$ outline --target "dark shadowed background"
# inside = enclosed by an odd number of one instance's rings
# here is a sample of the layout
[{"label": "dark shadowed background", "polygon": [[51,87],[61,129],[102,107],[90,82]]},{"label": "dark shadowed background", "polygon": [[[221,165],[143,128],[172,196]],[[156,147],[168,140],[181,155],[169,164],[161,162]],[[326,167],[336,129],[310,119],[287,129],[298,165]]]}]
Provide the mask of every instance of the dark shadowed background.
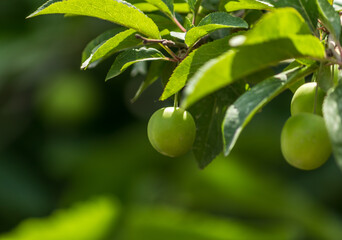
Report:
[{"label": "dark shadowed background", "polygon": [[0,5],[0,240],[98,240],[115,239],[150,240],[157,239],[174,240],[273,239],[323,239],[342,240],[342,175],[332,157],[322,168],[308,172],[295,169],[289,166],[281,156],[279,139],[282,126],[290,114],[291,91],[284,93],[257,115],[245,130],[232,155],[228,158],[219,157],[203,170],[199,169],[191,153],[181,158],[171,159],[159,154],[149,145],[145,128],[149,117],[157,108],[171,104],[158,102],[162,87],[160,83],[156,83],[135,103],[129,103],[144,76],[137,67],[108,82],[103,81],[114,58],[107,60],[96,68],[85,71],[80,70],[81,52],[88,42],[101,33],[115,26],[111,23],[84,17],[44,16],[27,20],[25,18],[45,1],[27,0],[1,0]]}]

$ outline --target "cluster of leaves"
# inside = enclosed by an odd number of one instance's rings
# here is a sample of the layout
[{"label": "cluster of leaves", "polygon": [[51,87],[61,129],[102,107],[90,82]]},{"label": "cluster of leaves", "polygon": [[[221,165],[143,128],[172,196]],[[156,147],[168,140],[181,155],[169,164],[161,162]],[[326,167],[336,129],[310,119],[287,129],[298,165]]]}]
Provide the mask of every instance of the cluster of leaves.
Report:
[{"label": "cluster of leaves", "polygon": [[333,146],[335,157],[342,168],[342,84],[339,80],[339,67],[342,63],[342,50],[340,42],[341,26],[337,3],[334,8],[332,0],[262,0],[229,0],[213,1],[189,0],[185,2],[170,0],[131,0],[127,2],[119,0],[50,0],[29,17],[47,14],[81,15],[94,17],[109,21],[121,26],[104,33],[89,43],[82,54],[82,69],[92,68],[105,59],[119,52],[107,75],[106,80],[116,77],[133,64],[144,61],[151,61],[145,80],[141,85],[134,99],[138,98],[145,89],[161,77],[165,88],[159,100],[165,100],[180,93],[182,108],[188,108],[195,118],[197,127],[197,135],[193,150],[199,165],[202,169],[223,151],[225,156],[229,155],[243,129],[258,111],[279,94],[307,77],[313,76],[327,95],[324,107],[324,116]]}]

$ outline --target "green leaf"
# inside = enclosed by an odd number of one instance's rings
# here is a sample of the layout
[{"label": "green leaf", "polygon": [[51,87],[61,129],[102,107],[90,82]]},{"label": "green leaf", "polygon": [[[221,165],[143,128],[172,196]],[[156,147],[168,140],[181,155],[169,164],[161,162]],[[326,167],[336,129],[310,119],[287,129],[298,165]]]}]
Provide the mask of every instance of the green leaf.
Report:
[{"label": "green leaf", "polygon": [[140,10],[146,13],[154,12],[160,10],[157,7],[149,3],[145,2],[138,2],[140,3],[135,3],[134,6]]},{"label": "green leaf", "polygon": [[285,38],[289,36],[296,35],[311,35],[311,32],[304,20],[301,16],[295,9],[289,8],[283,8],[271,13],[265,14],[259,22],[255,26],[252,30],[246,33],[246,39],[243,43],[244,45],[251,44],[260,43],[274,39]]},{"label": "green leaf", "polygon": [[225,10],[229,12],[245,9],[267,10],[271,10],[275,8],[279,8],[290,7],[296,9],[302,16],[305,20],[309,26],[312,32],[317,33],[316,26],[317,28],[318,9],[317,4],[315,0],[280,0],[282,1],[274,0],[233,0],[223,0],[220,4],[220,11]]},{"label": "green leaf", "polygon": [[138,45],[142,42],[140,39],[135,38],[136,30],[130,29],[125,31],[121,28],[122,29],[117,29],[111,30],[102,34],[98,37],[89,43],[85,49],[82,54],[82,64],[81,69],[86,69],[90,65],[94,67],[101,61],[107,58],[117,52],[129,48],[134,47]]},{"label": "green leaf", "polygon": [[186,0],[186,1],[189,5],[190,8],[192,12],[196,12],[195,11],[196,2],[199,0]]},{"label": "green leaf", "polygon": [[262,17],[264,13],[263,14],[262,10],[247,10],[243,19],[248,23],[249,27],[250,28],[254,28],[254,24],[258,22],[258,20]]},{"label": "green leaf", "polygon": [[178,63],[174,62],[169,61],[171,62],[166,62],[164,67],[162,71],[161,77],[161,81],[164,88],[166,86],[172,74],[176,67],[177,67]]},{"label": "green leaf", "polygon": [[327,2],[327,0],[316,0],[318,7],[320,20],[321,20],[323,24],[329,31],[333,36],[335,41],[339,40],[341,32],[341,26],[339,14],[335,11],[334,7]]},{"label": "green leaf", "polygon": [[207,44],[203,45],[189,54],[177,67],[174,71],[166,86],[160,99],[161,100],[165,100],[182,89],[185,85],[188,79],[192,77],[200,67],[204,65],[208,61],[219,56],[230,48],[228,44],[228,37],[222,39],[216,40]]},{"label": "green leaf", "polygon": [[317,33],[318,13],[318,8],[317,4],[315,0],[284,0],[280,1],[272,0],[268,0],[277,8],[290,7],[296,9],[302,16],[305,20],[307,24],[308,24],[312,32],[316,34]]},{"label": "green leaf", "polygon": [[214,12],[218,11],[218,7],[219,7],[220,0],[203,0],[201,3],[201,8],[200,15],[203,11],[205,13]]},{"label": "green leaf", "polygon": [[154,6],[162,12],[166,14],[168,16],[172,18],[174,15],[174,5],[173,0],[146,0],[146,1]]},{"label": "green leaf", "polygon": [[334,89],[329,92],[328,93],[323,104],[323,114],[326,125],[332,145],[334,155],[337,162],[340,168],[342,169],[342,112],[342,85],[340,81],[340,84]]},{"label": "green leaf", "polygon": [[226,10],[227,12],[231,12],[239,10],[247,9],[266,10],[272,10],[274,7],[275,6],[271,3],[266,1],[252,0],[223,0],[220,2],[220,6],[219,8],[222,12],[222,10]]},{"label": "green leaf", "polygon": [[327,65],[323,63],[321,63],[320,67],[317,73],[317,82],[320,88],[325,92],[326,92],[331,88],[334,86],[334,72],[333,70],[334,66]]},{"label": "green leaf", "polygon": [[200,168],[204,168],[222,152],[223,145],[221,125],[226,109],[230,105],[236,100],[238,96],[244,92],[244,84],[233,84],[204,98],[192,106],[189,110],[191,112],[195,119],[197,129],[196,134],[196,138],[193,147],[193,153]]},{"label": "green leaf", "polygon": [[99,197],[83,202],[76,203],[68,209],[62,209],[54,211],[50,216],[42,218],[30,218],[23,221],[14,229],[10,233],[0,236],[0,240],[17,240],[40,239],[44,240],[69,239],[85,239],[100,240],[106,238],[111,234],[112,230],[118,223],[120,212],[120,205],[117,200],[109,197]]},{"label": "green leaf", "polygon": [[185,33],[183,32],[176,32],[172,31],[174,32],[170,32],[170,35],[173,37],[184,41],[185,37]]},{"label": "green leaf", "polygon": [[307,66],[311,65],[315,63],[315,60],[311,59],[303,58],[297,58],[296,61],[302,65],[306,65]]},{"label": "green leaf", "polygon": [[[118,27],[113,29],[112,29],[105,32],[101,34],[97,37],[89,42],[85,48],[82,53],[82,57],[81,61],[82,65],[91,55],[94,50],[96,50],[96,48],[100,46],[105,42],[109,40],[109,39],[113,37],[117,34],[124,31],[126,29],[122,27]],[[83,69],[83,67],[80,68]]]},{"label": "green leaf", "polygon": [[145,14],[129,3],[124,1],[118,0],[50,0],[29,16],[30,17],[47,14],[72,14],[81,15],[99,18],[105,20],[107,20],[126,27],[131,28],[145,35],[155,39],[159,39],[160,37],[159,31],[157,25],[148,17]]},{"label": "green leaf", "polygon": [[[276,65],[280,62],[289,59],[307,57],[317,59],[323,59],[325,55],[324,47],[319,40],[311,35],[302,33],[309,31],[307,26],[303,19],[301,30],[296,26],[291,25],[287,26],[283,21],[288,22],[298,22],[297,19],[301,16],[292,9],[278,9],[262,18],[256,26],[244,36],[236,36],[229,41],[234,43],[235,38],[240,37],[245,41],[245,44],[231,50],[219,57],[210,61],[197,71],[190,81],[188,86],[185,91],[184,99],[182,106],[186,108],[201,98],[239,79],[270,66]],[[271,21],[263,21],[266,19],[279,20],[277,25]],[[294,30],[283,29],[291,27]],[[264,26],[268,25],[272,27]]]},{"label": "green leaf", "polygon": [[184,27],[187,31],[191,29],[191,28],[195,26],[192,24],[192,22],[189,17],[186,16],[184,19]]},{"label": "green leaf", "polygon": [[[149,3],[144,0],[128,0],[128,2],[129,2],[135,6],[137,8],[146,13],[148,12],[152,12],[160,10],[156,7],[156,6]],[[173,6],[174,10],[174,12],[181,13],[189,13],[190,11],[189,5],[182,0],[174,0]],[[158,23],[157,26],[159,27]]]},{"label": "green leaf", "polygon": [[175,2],[174,7],[175,12],[180,13],[184,13],[182,14],[189,13],[191,11],[188,4],[186,3],[176,3]]},{"label": "green leaf", "polygon": [[[283,70],[284,71],[286,71],[296,68],[303,66],[304,65],[299,62],[295,60],[293,61],[286,66]],[[315,64],[313,63],[309,65]]]},{"label": "green leaf", "polygon": [[316,70],[318,65],[312,65],[312,66],[301,69],[296,68],[279,74],[273,77],[261,82],[238,98],[236,102],[229,107],[226,113],[222,124],[222,128],[224,139],[224,153],[226,156],[230,153],[243,129],[250,121],[255,114],[263,107],[275,97],[290,86],[290,85]]},{"label": "green leaf", "polygon": [[294,94],[299,87],[305,83],[305,78],[303,78],[297,81],[293,84],[289,86],[289,90]]},{"label": "green leaf", "polygon": [[134,102],[138,99],[143,92],[160,77],[161,73],[166,62],[162,61],[153,61],[150,66],[149,70],[146,77],[139,87],[134,97],[131,101]]},{"label": "green leaf", "polygon": [[[294,83],[289,85],[289,90],[293,93],[295,93],[298,88],[305,83],[305,78],[301,78],[303,79],[298,80]],[[295,60],[296,61],[293,61],[283,70],[284,72],[287,71],[300,67],[304,66],[308,66],[303,64],[302,64],[299,62]],[[316,62],[313,62],[313,63],[309,65],[312,65]]]},{"label": "green leaf", "polygon": [[324,49],[318,39],[312,36],[295,36],[295,35],[290,38],[284,38],[257,44],[244,46],[231,50],[219,57],[208,62],[192,77],[186,90],[182,105],[185,108],[189,106],[201,98],[241,78],[265,68],[275,65],[282,61],[294,58],[303,57],[324,58]]},{"label": "green leaf", "polygon": [[174,24],[174,22],[170,20],[171,19],[162,15],[154,14],[148,14],[149,17],[156,23],[159,28],[161,32],[166,29],[170,31],[177,31],[179,30],[178,26]]},{"label": "green leaf", "polygon": [[185,43],[190,47],[194,45],[199,39],[208,34],[218,29],[225,28],[248,28],[248,24],[242,19],[223,12],[216,12],[208,15],[204,18],[202,19],[198,25],[198,26],[193,28],[188,31],[185,38]]},{"label": "green leaf", "polygon": [[254,85],[270,77],[275,75],[276,74],[273,68],[272,67],[268,67],[268,68],[263,69],[254,73],[243,78],[240,79],[244,81],[244,82],[253,86]]},{"label": "green leaf", "polygon": [[[134,4],[134,6],[144,12],[154,12],[159,10],[157,7],[149,3],[143,2],[142,3],[138,3]],[[189,13],[190,11],[189,5],[185,3],[175,3],[173,7],[174,7],[174,11],[178,13]]]},{"label": "green leaf", "polygon": [[186,1],[188,4],[192,13],[196,14],[201,4],[202,0],[186,0]]},{"label": "green leaf", "polygon": [[147,48],[143,47],[139,49],[134,49],[128,50],[118,55],[110,69],[106,77],[106,81],[117,76],[127,69],[129,66],[137,62],[145,61],[158,60],[167,60],[167,59],[159,50],[152,48]]}]

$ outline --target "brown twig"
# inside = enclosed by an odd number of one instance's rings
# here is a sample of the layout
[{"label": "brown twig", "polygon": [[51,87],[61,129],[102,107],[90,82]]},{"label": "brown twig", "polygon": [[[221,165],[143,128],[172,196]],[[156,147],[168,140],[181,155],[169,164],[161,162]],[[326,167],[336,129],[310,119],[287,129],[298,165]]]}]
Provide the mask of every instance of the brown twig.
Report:
[{"label": "brown twig", "polygon": [[342,66],[342,62],[337,60],[333,58],[329,58],[329,57],[325,59],[328,61],[330,61],[325,65],[336,65],[334,64],[341,66]]},{"label": "brown twig", "polygon": [[156,43],[160,43],[166,46],[175,46],[176,44],[176,43],[170,40],[166,39],[152,39],[146,38],[138,34],[135,34],[135,36],[138,40],[139,39],[143,40],[143,44]]},{"label": "brown twig", "polygon": [[324,32],[328,33],[328,30],[324,27],[320,27],[316,29],[318,30],[322,30]]}]

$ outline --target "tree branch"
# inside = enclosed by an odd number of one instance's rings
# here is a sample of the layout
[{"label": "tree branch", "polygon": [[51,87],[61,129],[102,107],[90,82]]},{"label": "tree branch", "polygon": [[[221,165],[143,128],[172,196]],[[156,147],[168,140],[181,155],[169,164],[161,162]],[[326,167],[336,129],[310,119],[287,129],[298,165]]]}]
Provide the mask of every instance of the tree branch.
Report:
[{"label": "tree branch", "polygon": [[138,34],[135,34],[135,36],[138,40],[139,39],[143,40],[143,44],[156,43],[160,43],[166,46],[175,46],[176,44],[176,43],[170,40],[166,39],[152,39],[146,38]]}]

